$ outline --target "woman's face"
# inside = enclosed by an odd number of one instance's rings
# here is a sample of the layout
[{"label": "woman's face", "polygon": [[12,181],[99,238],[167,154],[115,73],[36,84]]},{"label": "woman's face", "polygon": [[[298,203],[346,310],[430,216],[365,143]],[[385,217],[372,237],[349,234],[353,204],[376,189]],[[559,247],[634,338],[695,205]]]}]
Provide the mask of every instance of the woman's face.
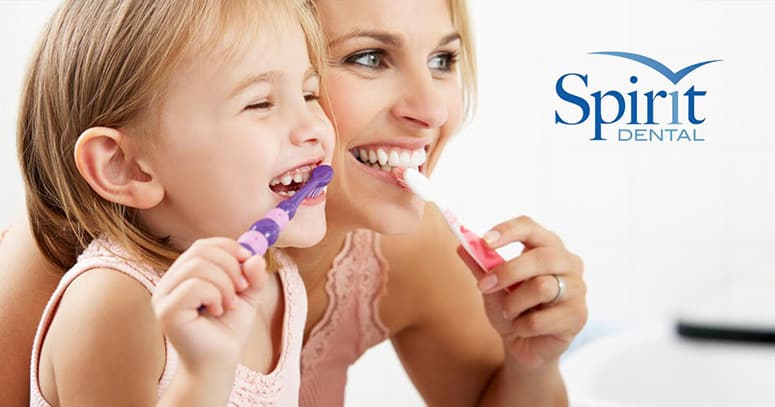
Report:
[{"label": "woman's face", "polygon": [[404,233],[412,231],[422,216],[424,204],[416,196],[399,188],[389,170],[396,166],[409,167],[416,166],[427,175],[438,153],[462,121],[462,94],[455,63],[462,46],[457,31],[453,26],[447,0],[317,0],[317,5],[330,50],[330,65],[325,75],[322,104],[334,122],[337,130],[337,145],[334,156],[335,178],[329,188],[327,215],[332,226],[368,228],[383,233]]}]

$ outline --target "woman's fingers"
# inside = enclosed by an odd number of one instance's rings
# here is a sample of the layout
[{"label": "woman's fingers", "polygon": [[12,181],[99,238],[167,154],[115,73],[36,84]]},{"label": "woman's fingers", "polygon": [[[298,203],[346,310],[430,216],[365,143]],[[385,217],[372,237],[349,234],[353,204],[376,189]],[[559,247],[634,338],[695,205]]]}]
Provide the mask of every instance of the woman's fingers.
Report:
[{"label": "woman's fingers", "polygon": [[540,308],[524,314],[512,321],[512,331],[509,335],[509,339],[524,338],[531,338],[550,335],[560,337],[572,338],[583,326],[586,321],[586,307],[574,301],[562,305]]},{"label": "woman's fingers", "polygon": [[514,285],[538,276],[556,274],[562,276],[576,272],[581,270],[581,259],[562,248],[552,247],[539,247],[528,251],[517,257],[495,268],[477,283],[479,287],[484,293],[491,293]]},{"label": "woman's fingers", "polygon": [[557,235],[541,226],[527,216],[520,216],[499,224],[483,235],[483,238],[491,248],[496,249],[513,242],[520,242],[524,245],[526,250],[536,247],[545,246],[551,246],[564,248],[562,241]]},{"label": "woman's fingers", "polygon": [[[552,275],[542,275],[524,282],[517,287],[510,290],[503,300],[503,311],[505,319],[514,319],[526,311],[539,305],[549,303],[555,299],[559,292],[559,285],[556,277]],[[572,294],[566,284],[566,288],[562,298],[558,301],[565,301]]]}]

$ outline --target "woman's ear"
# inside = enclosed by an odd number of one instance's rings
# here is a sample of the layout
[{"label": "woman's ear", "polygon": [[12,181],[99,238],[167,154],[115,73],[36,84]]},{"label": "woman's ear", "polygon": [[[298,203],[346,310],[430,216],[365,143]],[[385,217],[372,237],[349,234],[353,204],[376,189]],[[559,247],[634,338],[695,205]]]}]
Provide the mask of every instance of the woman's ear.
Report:
[{"label": "woman's ear", "polygon": [[104,127],[94,127],[88,129],[81,134],[76,142],[74,154],[77,168],[81,175],[95,192],[106,200],[129,207],[139,209],[151,209],[160,203],[164,196],[164,188],[146,165],[133,154],[133,149],[129,148],[128,138],[120,130]]}]

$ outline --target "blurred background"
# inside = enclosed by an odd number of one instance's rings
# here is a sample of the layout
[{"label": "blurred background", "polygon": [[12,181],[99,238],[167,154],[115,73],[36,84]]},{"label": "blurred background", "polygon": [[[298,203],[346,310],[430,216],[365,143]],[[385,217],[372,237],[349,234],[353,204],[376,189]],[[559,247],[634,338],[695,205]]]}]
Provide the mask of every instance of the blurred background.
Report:
[{"label": "blurred background", "polygon": [[[453,141],[432,178],[457,205],[455,209],[468,226],[481,233],[500,221],[525,213],[559,234],[570,249],[584,258],[590,321],[563,359],[563,369],[574,405],[713,406],[775,405],[775,348],[770,344],[683,338],[675,334],[677,320],[697,328],[746,334],[775,333],[775,250],[775,217],[771,212],[775,206],[775,138],[771,129],[775,80],[775,35],[769,25],[775,10],[774,1],[527,1],[490,0],[470,2],[478,49],[480,89],[477,114]],[[606,141],[590,141],[594,134],[592,118],[577,126],[555,124],[555,111],[567,121],[579,121],[580,109],[557,97],[556,80],[569,72],[588,76],[588,89],[577,81],[567,88],[591,103],[593,91],[616,92],[685,91],[691,86],[708,93],[697,99],[695,110],[704,123],[691,127],[703,141],[617,141],[617,128],[628,128],[629,109],[620,122],[602,128]],[[23,72],[39,30],[58,2],[47,0],[0,0],[0,189],[0,225],[6,225],[23,211],[23,194],[15,156],[15,117]],[[388,342],[370,350],[350,371],[346,404],[353,406],[422,406],[422,400],[412,388]],[[621,51],[647,55],[675,71],[701,61],[723,60],[694,70],[676,85],[652,69],[631,60],[588,53],[600,51]],[[671,112],[667,101],[656,100],[656,117],[667,123]],[[602,107],[603,117],[614,118],[617,106],[609,99]],[[503,254],[517,255],[520,248],[508,248]],[[679,115],[686,119],[686,104],[680,104]],[[628,81],[635,74],[637,85]]]}]

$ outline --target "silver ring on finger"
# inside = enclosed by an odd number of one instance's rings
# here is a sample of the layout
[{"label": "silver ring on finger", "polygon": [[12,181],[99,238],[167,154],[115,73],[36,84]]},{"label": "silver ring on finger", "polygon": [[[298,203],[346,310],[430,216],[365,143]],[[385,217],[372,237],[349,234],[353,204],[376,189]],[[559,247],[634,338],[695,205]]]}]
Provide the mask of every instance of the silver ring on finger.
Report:
[{"label": "silver ring on finger", "polygon": [[547,304],[554,304],[558,302],[563,298],[565,294],[566,288],[565,282],[563,278],[556,274],[552,274],[552,276],[556,279],[558,286],[557,292],[553,299],[548,302]]}]

